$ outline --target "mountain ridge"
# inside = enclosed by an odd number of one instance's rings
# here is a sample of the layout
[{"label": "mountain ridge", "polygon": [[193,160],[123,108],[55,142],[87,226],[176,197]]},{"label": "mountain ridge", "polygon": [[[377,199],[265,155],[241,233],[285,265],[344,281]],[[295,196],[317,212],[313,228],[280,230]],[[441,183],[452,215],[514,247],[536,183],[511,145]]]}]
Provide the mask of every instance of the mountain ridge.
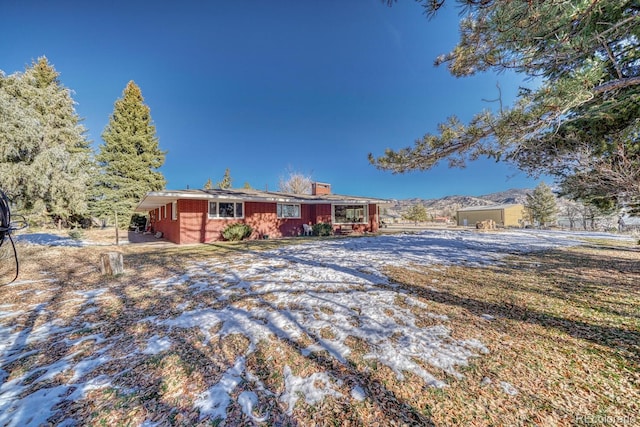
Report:
[{"label": "mountain ridge", "polygon": [[498,204],[524,204],[526,200],[526,196],[531,193],[534,189],[518,188],[514,188],[506,190],[479,196],[459,195],[450,195],[434,199],[424,199],[420,198],[398,199],[393,201],[392,205],[386,209],[386,216],[391,217],[401,217],[403,212],[411,206],[418,204],[424,205],[433,216],[450,217],[454,216],[457,210],[462,208],[478,206],[486,206]]}]

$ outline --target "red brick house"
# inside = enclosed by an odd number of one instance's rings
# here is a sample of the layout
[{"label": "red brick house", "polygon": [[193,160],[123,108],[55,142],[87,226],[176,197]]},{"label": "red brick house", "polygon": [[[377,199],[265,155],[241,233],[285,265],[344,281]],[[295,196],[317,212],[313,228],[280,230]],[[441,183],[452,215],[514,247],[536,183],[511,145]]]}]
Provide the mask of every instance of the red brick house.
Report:
[{"label": "red brick house", "polygon": [[162,232],[166,239],[178,244],[193,243],[204,243],[223,239],[222,232],[228,225],[239,222],[249,224],[255,230],[250,238],[257,239],[267,236],[272,238],[302,235],[302,224],[331,223],[335,231],[346,230],[358,233],[378,231],[380,204],[389,204],[389,200],[331,194],[330,184],[313,183],[311,195],[292,194],[244,189],[229,189],[161,191],[148,193],[137,206],[136,212],[149,215],[153,232]]}]

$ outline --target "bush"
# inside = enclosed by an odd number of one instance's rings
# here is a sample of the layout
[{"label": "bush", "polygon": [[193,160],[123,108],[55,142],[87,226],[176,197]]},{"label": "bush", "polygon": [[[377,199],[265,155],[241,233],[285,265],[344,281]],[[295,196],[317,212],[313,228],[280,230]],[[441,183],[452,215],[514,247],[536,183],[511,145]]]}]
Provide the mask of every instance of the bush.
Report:
[{"label": "bush", "polygon": [[73,239],[74,240],[81,240],[83,237],[83,235],[82,231],[77,228],[74,228],[68,232],[69,237]]},{"label": "bush", "polygon": [[253,230],[249,225],[244,224],[240,223],[238,223],[227,226],[222,233],[223,237],[227,240],[232,241],[240,241],[248,237],[252,234]]},{"label": "bush", "polygon": [[327,223],[318,223],[313,225],[313,234],[317,236],[329,236],[333,233],[333,228],[331,224]]}]

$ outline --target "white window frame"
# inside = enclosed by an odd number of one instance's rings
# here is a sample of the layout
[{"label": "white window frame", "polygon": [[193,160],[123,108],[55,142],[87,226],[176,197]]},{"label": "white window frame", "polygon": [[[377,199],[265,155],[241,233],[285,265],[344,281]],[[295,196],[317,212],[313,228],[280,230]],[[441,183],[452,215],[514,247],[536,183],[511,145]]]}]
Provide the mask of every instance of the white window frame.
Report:
[{"label": "white window frame", "polygon": [[[300,219],[301,217],[301,206],[300,204],[290,203],[277,203],[277,218],[282,219]],[[296,215],[292,216],[289,216],[283,215],[282,206],[291,206],[295,208],[293,209],[297,208],[297,217]]]},{"label": "white window frame", "polygon": [[[229,200],[209,200],[208,203],[208,219],[220,219],[224,220],[233,219],[245,219],[245,209],[244,202]],[[233,213],[234,211],[234,216],[219,216],[219,203],[234,203]],[[237,205],[242,205],[242,216],[237,216]],[[212,205],[216,207],[213,213],[211,209]]]},{"label": "white window frame", "polygon": [[177,201],[173,201],[172,204],[171,213],[172,211],[171,219],[174,221],[178,219],[177,204],[178,206]]},{"label": "white window frame", "polygon": [[160,219],[166,219],[166,205],[162,205],[164,206],[161,206]]},{"label": "white window frame", "polygon": [[[332,224],[369,224],[369,204],[365,203],[341,203],[339,204],[332,204]],[[358,207],[362,206],[364,209],[364,217],[362,222],[337,222],[335,212],[337,206],[349,206]]]}]

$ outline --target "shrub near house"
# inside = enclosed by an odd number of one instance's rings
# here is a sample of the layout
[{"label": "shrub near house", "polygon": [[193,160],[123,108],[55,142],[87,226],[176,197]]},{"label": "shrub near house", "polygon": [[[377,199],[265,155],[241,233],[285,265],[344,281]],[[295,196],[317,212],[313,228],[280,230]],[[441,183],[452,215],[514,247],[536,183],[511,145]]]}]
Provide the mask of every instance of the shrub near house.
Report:
[{"label": "shrub near house", "polygon": [[240,223],[236,223],[228,226],[222,233],[223,237],[227,240],[232,241],[239,241],[249,237],[253,233],[253,229],[249,226],[245,224]]}]

